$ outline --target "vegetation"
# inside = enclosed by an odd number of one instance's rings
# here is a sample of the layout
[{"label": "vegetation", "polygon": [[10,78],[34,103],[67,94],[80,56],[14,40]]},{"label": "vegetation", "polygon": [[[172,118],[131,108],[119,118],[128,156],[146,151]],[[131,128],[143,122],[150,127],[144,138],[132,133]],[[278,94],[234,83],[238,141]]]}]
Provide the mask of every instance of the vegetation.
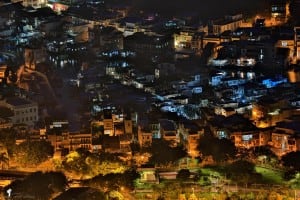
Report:
[{"label": "vegetation", "polygon": [[62,164],[62,169],[79,174],[84,175],[88,177],[92,177],[96,176],[100,174],[104,175],[112,173],[121,173],[125,171],[126,167],[120,159],[116,156],[112,154],[103,153],[99,154],[93,154],[83,149],[79,149],[75,151],[70,153],[69,153],[63,161]]},{"label": "vegetation", "polygon": [[165,165],[177,162],[179,159],[184,157],[188,154],[183,149],[181,146],[171,147],[169,143],[167,141],[159,139],[154,139],[152,143],[151,147],[146,150],[147,151],[152,155],[150,158],[149,163],[153,164],[164,165]]},{"label": "vegetation", "polygon": [[1,169],[3,170],[5,165],[8,166],[9,162],[9,160],[7,154],[8,153],[3,152],[1,153],[0,154],[0,159]]},{"label": "vegetation", "polygon": [[5,148],[9,155],[12,155],[13,150],[14,152],[15,145],[16,131],[12,129],[3,129],[1,130],[0,131],[0,142],[1,146],[3,146]]},{"label": "vegetation", "polygon": [[17,146],[16,147],[14,151],[14,157],[16,161],[17,162],[23,166],[27,166],[36,165],[41,163],[46,160],[50,157],[52,157],[54,152],[53,147],[50,142],[44,141],[45,140],[41,140],[39,141],[27,141],[23,142]]},{"label": "vegetation", "polygon": [[12,194],[17,194],[21,197],[25,197],[23,198],[30,197],[35,199],[44,200],[48,200],[54,194],[60,193],[60,192],[64,191],[67,185],[67,180],[63,173],[57,172],[49,172],[45,173],[39,172],[35,172],[30,175],[24,179],[22,180],[17,180],[13,182],[9,185],[4,188],[4,192],[5,191],[9,188],[13,191]]},{"label": "vegetation", "polygon": [[226,139],[219,139],[208,134],[205,134],[200,137],[199,142],[198,148],[202,155],[202,156],[206,157],[208,156],[212,156],[213,160],[218,163],[230,160],[231,159],[235,158],[237,151],[235,146],[230,140]]},{"label": "vegetation", "polygon": [[182,169],[180,170],[179,170],[176,178],[181,180],[185,180],[189,179],[191,174],[189,170],[187,169]]},{"label": "vegetation", "polygon": [[130,170],[127,170],[123,173],[112,173],[104,175],[101,174],[91,179],[85,181],[84,184],[91,187],[98,188],[104,191],[110,191],[120,189],[124,187],[125,188],[130,189],[134,189],[134,181],[138,178],[140,177],[139,173],[132,169],[128,169]]},{"label": "vegetation", "polygon": [[58,197],[54,198],[54,200],[71,200],[75,199],[86,200],[96,200],[105,199],[105,195],[104,192],[101,191],[93,188],[85,187],[79,187],[75,188],[71,188],[59,195]]}]

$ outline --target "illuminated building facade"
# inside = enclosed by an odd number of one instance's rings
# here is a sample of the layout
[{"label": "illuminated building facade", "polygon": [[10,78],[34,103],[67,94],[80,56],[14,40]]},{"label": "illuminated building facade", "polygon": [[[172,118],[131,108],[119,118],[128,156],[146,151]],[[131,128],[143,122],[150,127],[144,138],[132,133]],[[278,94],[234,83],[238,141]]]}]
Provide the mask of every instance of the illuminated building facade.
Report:
[{"label": "illuminated building facade", "polygon": [[124,38],[124,48],[128,50],[136,52],[137,56],[141,56],[149,58],[149,57],[154,56],[162,56],[166,55],[171,52],[172,52],[174,45],[173,38],[169,35],[162,36],[160,35],[154,36],[150,36],[145,34],[141,32],[139,32]]},{"label": "illuminated building facade", "polygon": [[293,48],[295,48],[294,53],[295,58],[297,61],[300,60],[300,27],[295,27],[294,30],[294,43],[295,47]]},{"label": "illuminated building facade", "polygon": [[271,18],[276,21],[284,22],[288,19],[289,13],[289,5],[286,0],[273,0],[271,4]]},{"label": "illuminated building facade", "polygon": [[225,16],[225,18],[212,21],[212,22],[209,26],[208,31],[209,29],[209,34],[215,35],[219,35],[226,31],[233,31],[240,27],[241,27],[243,21],[242,18],[243,17],[242,14],[239,14],[235,15],[231,15]]},{"label": "illuminated building facade", "polygon": [[144,147],[151,146],[152,142],[152,133],[150,129],[143,128],[139,127],[138,132],[138,140],[140,147]]},{"label": "illuminated building facade", "polygon": [[253,104],[252,113],[252,118],[254,121],[257,127],[259,127],[263,128],[272,126],[276,125],[276,123],[281,121],[285,119],[291,115],[291,111],[290,109],[286,109],[287,105],[287,100],[283,99],[275,99],[271,97],[267,98],[261,99],[257,102]]},{"label": "illuminated building facade", "polygon": [[0,103],[0,105],[10,108],[13,112],[14,114],[11,118],[13,124],[25,124],[29,126],[33,126],[38,120],[39,117],[38,112],[38,107],[37,103],[31,101],[26,99],[17,97],[12,97],[14,98],[8,98]]},{"label": "illuminated building facade", "polygon": [[38,48],[29,47],[25,48],[24,54],[25,66],[31,69],[35,70],[37,64],[44,62],[46,59],[46,51],[43,47],[39,48]]},{"label": "illuminated building facade", "polygon": [[[34,8],[38,8],[45,7],[47,5],[48,1],[49,0],[23,0],[22,3],[23,6],[25,7],[29,7],[29,6]],[[13,0],[13,2],[18,2],[17,0]]]}]

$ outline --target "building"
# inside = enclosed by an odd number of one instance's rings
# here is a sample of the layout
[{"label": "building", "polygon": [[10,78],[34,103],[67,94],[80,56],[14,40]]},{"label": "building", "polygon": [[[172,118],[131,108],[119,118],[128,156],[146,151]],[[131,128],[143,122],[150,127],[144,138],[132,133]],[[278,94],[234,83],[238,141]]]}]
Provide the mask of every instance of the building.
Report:
[{"label": "building", "polygon": [[177,127],[174,121],[166,119],[163,119],[159,120],[161,131],[162,138],[170,143],[171,146],[177,146],[177,145],[179,142],[179,137],[177,133]]},{"label": "building", "polygon": [[92,151],[92,134],[90,133],[78,132],[69,132],[69,125],[68,121],[62,120],[53,120],[49,122],[47,122],[46,127],[40,130],[40,138],[49,141],[54,148],[55,152],[64,151],[71,152],[69,151],[74,151],[79,148],[89,150],[87,151]]},{"label": "building", "polygon": [[25,66],[29,68],[34,70],[36,69],[36,65],[40,63],[45,62],[47,54],[45,48],[41,47],[26,47],[24,53]]},{"label": "building", "polygon": [[[46,0],[23,0],[22,3],[23,6],[25,7],[29,7],[38,8],[45,7],[47,5],[48,1]],[[12,2],[20,2],[17,0],[12,0]]]},{"label": "building", "polygon": [[150,129],[144,128],[139,127],[138,132],[138,140],[140,147],[144,147],[151,146],[152,142],[153,135]]},{"label": "building", "polygon": [[199,127],[197,124],[190,121],[184,121],[178,124],[178,131],[182,138],[183,138],[181,142],[182,142],[186,149],[188,154],[192,157],[197,157],[199,154],[198,147],[200,136],[204,134],[204,129],[203,127]]},{"label": "building", "polygon": [[259,127],[264,128],[276,125],[277,122],[283,121],[283,120],[291,115],[291,110],[287,108],[288,102],[287,100],[283,99],[276,98],[268,96],[269,97],[264,97],[252,105],[252,119],[258,128]]},{"label": "building", "polygon": [[278,123],[277,124],[276,128],[272,131],[271,136],[271,140],[268,145],[270,145],[272,150],[276,155],[281,156],[287,153],[294,151],[299,151],[300,147],[299,134],[300,128],[299,124],[297,120],[293,120],[291,121],[286,121]]},{"label": "building", "polygon": [[286,22],[289,16],[289,3],[285,0],[273,0],[271,3],[271,21],[275,21],[274,25],[279,23],[275,23],[278,22],[282,23]]},{"label": "building", "polygon": [[99,48],[100,51],[118,50],[122,50],[123,48],[123,37],[122,32],[119,31],[113,27],[107,26],[109,27],[99,26],[94,26],[93,30],[91,31],[90,32],[93,43],[94,46]]},{"label": "building", "polygon": [[211,24],[209,24],[208,31],[209,29],[209,34],[215,35],[219,35],[226,31],[234,31],[242,25],[243,19],[241,18],[243,18],[242,14],[239,14],[235,15],[228,15],[221,19],[213,20]]},{"label": "building", "polygon": [[294,48],[295,48],[294,52],[294,56],[297,62],[298,61],[300,60],[300,27],[295,27],[294,30],[294,46],[295,44]]},{"label": "building", "polygon": [[125,38],[124,39],[124,49],[129,50],[134,52],[138,55],[136,56],[141,56],[149,59],[150,58],[154,56],[158,56],[161,57],[166,56],[172,52],[173,50],[174,45],[173,39],[171,35],[164,35],[166,36],[158,35],[147,35],[141,32],[138,32]]},{"label": "building", "polygon": [[69,146],[68,150],[73,151],[80,148],[85,149],[89,151],[92,151],[92,134],[90,133],[72,132],[74,133],[68,133],[66,140],[68,141],[66,141]]},{"label": "building", "polygon": [[228,117],[221,116],[217,116],[212,120],[210,122],[210,128],[213,134],[219,139],[224,138],[230,139],[234,143],[236,147],[241,148],[248,148],[266,145],[270,139],[270,133],[267,131],[261,130],[254,126],[251,121],[245,118],[241,115],[236,114]]},{"label": "building", "polygon": [[27,99],[22,98],[18,97],[12,97],[4,100],[0,102],[0,105],[8,108],[12,110],[14,114],[11,118],[13,124],[25,124],[29,126],[32,126],[38,121],[39,117],[38,111],[38,107],[37,103],[34,102]]},{"label": "building", "polygon": [[155,166],[145,165],[143,165],[136,170],[139,172],[140,176],[139,181],[143,183],[159,183],[159,181],[158,174],[157,174]]},{"label": "building", "polygon": [[7,65],[0,65],[0,84],[3,83],[5,83],[8,75],[8,70]]},{"label": "building", "polygon": [[270,139],[270,134],[267,133],[269,132],[261,132],[257,130],[253,131],[246,132],[244,131],[239,131],[231,133],[231,140],[235,145],[236,147],[241,148],[250,148],[254,147],[263,146],[267,145]]}]

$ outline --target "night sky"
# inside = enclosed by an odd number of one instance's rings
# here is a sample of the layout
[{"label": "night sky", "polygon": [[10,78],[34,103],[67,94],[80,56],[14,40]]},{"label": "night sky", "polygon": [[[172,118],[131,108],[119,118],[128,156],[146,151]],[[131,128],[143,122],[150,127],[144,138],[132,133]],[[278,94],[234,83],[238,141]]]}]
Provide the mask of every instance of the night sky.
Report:
[{"label": "night sky", "polygon": [[240,12],[241,10],[245,12],[251,11],[254,12],[258,10],[264,10],[265,5],[268,0],[132,0],[134,7],[153,12],[157,12],[161,14],[166,14],[171,15],[189,12],[189,11],[193,11],[199,13],[201,17],[206,17],[211,18],[223,16],[225,14]]}]

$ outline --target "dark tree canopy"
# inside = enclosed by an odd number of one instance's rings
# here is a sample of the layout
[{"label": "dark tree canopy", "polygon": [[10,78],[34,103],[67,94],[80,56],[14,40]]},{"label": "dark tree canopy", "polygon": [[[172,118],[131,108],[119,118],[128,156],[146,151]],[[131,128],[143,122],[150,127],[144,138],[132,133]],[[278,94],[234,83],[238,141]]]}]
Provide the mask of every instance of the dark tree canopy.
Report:
[{"label": "dark tree canopy", "polygon": [[12,129],[3,129],[1,130],[0,131],[0,145],[6,148],[6,149],[10,156],[11,153],[12,154],[13,151],[15,146],[16,136],[16,131]]},{"label": "dark tree canopy", "polygon": [[221,162],[230,159],[234,158],[236,155],[236,148],[235,146],[230,140],[226,139],[219,139],[214,137],[207,134],[204,134],[204,135],[200,137],[199,142],[198,148],[200,152],[201,152],[203,156],[212,156],[213,159],[217,162]]},{"label": "dark tree canopy", "polygon": [[48,158],[53,156],[54,151],[53,147],[50,142],[49,142],[42,140],[40,141],[26,141],[22,143],[17,146],[14,152],[14,155],[16,159],[20,164],[27,165],[36,165],[41,163],[42,162],[47,160]]},{"label": "dark tree canopy", "polygon": [[259,146],[251,149],[250,150],[253,154],[255,157],[262,156],[266,156],[272,158],[276,158],[278,157],[274,154],[275,153],[271,151],[270,148],[269,148],[266,146]]},{"label": "dark tree canopy", "polygon": [[12,188],[12,195],[17,194],[21,195],[22,197],[29,196],[33,196],[35,199],[46,200],[50,198],[52,194],[57,193],[64,191],[66,186],[67,186],[67,180],[63,173],[57,172],[45,172],[47,173],[40,172],[36,172],[29,175],[29,176],[22,180],[17,180],[13,182],[5,188],[4,189],[5,192],[8,188]]},{"label": "dark tree canopy", "polygon": [[183,169],[179,170],[176,178],[178,179],[185,180],[189,179],[189,178],[191,174],[189,170],[187,169]]},{"label": "dark tree canopy", "polygon": [[54,200],[72,200],[76,199],[85,200],[96,200],[105,199],[105,195],[104,192],[101,191],[93,188],[85,187],[80,187],[76,188],[71,188],[59,195],[58,197],[54,198]]},{"label": "dark tree canopy", "polygon": [[163,164],[174,163],[178,161],[179,159],[184,157],[187,155],[186,153],[181,146],[171,147],[167,141],[160,139],[154,139],[151,146],[148,150],[152,155],[152,156],[149,161],[150,163],[155,164]]},{"label": "dark tree canopy", "polygon": [[255,166],[253,163],[246,160],[238,160],[230,164],[225,167],[226,174],[228,178],[238,183],[244,183],[242,184],[249,183],[256,183],[262,180],[262,178],[261,174],[256,173],[255,170]]},{"label": "dark tree canopy", "polygon": [[134,181],[138,178],[140,177],[139,173],[132,169],[126,171],[123,173],[112,173],[104,175],[99,175],[89,180],[85,181],[85,185],[86,185],[97,188],[112,190],[118,189],[122,187],[125,187],[129,189],[134,189]]},{"label": "dark tree canopy", "polygon": [[281,159],[284,166],[291,168],[295,170],[300,170],[300,161],[299,163],[300,155],[300,151],[296,151],[298,152],[291,152],[283,156],[282,159]]}]

